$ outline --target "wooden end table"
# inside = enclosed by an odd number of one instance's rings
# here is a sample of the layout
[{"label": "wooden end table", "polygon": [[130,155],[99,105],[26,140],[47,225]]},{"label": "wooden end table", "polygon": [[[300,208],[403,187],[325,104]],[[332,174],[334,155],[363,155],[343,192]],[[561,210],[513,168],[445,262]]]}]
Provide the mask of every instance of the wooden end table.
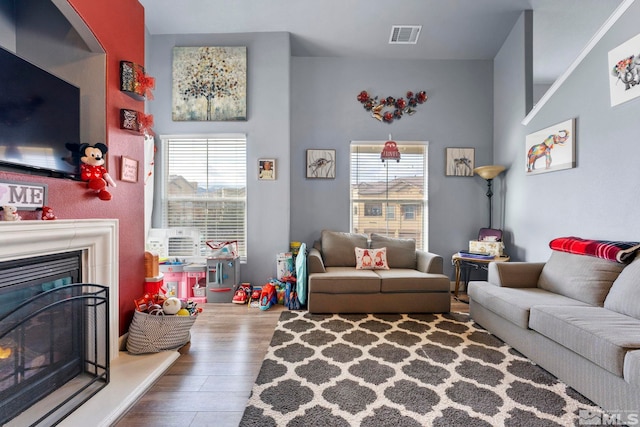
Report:
[{"label": "wooden end table", "polygon": [[[461,271],[463,267],[470,268],[472,267],[487,270],[489,262],[508,262],[511,258],[505,255],[492,258],[479,258],[465,257],[455,253],[452,257],[452,263],[455,267],[455,281],[454,296],[458,301],[467,302],[469,301],[463,301],[459,299],[458,295],[460,284]],[[465,287],[468,286],[469,276],[469,271],[467,270],[465,277]]]}]

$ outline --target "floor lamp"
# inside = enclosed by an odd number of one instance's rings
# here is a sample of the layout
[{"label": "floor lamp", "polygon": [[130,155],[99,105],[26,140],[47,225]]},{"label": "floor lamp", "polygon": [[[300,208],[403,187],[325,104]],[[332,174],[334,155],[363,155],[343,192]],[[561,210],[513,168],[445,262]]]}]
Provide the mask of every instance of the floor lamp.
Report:
[{"label": "floor lamp", "polygon": [[488,198],[489,206],[489,227],[487,228],[492,228],[492,198],[493,194],[492,187],[492,180],[505,170],[505,166],[493,165],[489,165],[487,166],[481,166],[474,169],[473,171],[481,177],[487,181],[488,189],[486,194]]}]

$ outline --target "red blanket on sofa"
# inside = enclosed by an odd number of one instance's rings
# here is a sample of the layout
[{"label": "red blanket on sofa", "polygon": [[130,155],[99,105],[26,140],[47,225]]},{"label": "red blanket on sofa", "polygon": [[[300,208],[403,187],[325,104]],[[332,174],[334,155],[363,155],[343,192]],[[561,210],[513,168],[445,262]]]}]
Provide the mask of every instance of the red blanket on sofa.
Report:
[{"label": "red blanket on sofa", "polygon": [[593,256],[622,263],[627,262],[640,248],[640,242],[633,242],[611,241],[583,239],[576,237],[561,237],[551,241],[549,245],[551,249],[576,254]]}]

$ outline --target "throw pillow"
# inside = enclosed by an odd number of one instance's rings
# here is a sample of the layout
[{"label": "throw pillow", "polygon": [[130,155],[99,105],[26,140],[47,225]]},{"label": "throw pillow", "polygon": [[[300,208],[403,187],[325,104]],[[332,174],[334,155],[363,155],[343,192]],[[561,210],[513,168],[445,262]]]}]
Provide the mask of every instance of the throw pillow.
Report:
[{"label": "throw pillow", "polygon": [[373,233],[371,235],[371,243],[370,247],[375,249],[384,247],[387,248],[387,252],[389,267],[396,268],[415,269],[417,264],[416,249],[416,243],[414,239],[408,239],[392,238]]},{"label": "throw pillow", "polygon": [[366,249],[355,247],[356,265],[356,269],[367,270],[383,269],[388,270],[389,268],[386,253],[386,248],[372,249]]},{"label": "throw pillow", "polygon": [[356,264],[354,248],[359,247],[367,247],[367,235],[323,230],[321,235],[322,255],[325,267],[352,267]]}]

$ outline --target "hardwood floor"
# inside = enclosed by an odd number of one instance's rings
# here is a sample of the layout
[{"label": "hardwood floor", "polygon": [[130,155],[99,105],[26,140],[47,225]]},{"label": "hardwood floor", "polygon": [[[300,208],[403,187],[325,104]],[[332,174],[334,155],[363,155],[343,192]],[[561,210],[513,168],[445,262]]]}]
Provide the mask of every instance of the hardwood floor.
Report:
[{"label": "hardwood floor", "polygon": [[[173,365],[115,425],[116,427],[173,426],[190,427],[213,426],[218,427],[237,426],[240,420],[281,312],[286,309],[282,306],[275,306],[266,311],[232,304],[203,304],[204,311],[191,330],[191,343],[180,349],[181,356]],[[468,305],[452,298],[452,311],[468,313]]]}]

